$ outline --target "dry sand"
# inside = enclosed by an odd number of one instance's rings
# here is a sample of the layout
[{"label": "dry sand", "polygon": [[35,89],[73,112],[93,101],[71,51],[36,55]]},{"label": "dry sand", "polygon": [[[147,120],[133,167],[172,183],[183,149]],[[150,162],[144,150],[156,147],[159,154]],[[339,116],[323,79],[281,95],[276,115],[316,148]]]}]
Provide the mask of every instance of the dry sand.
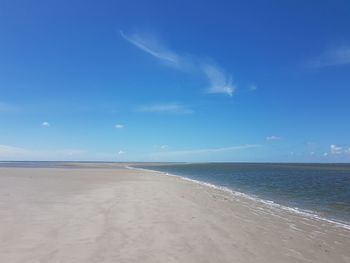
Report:
[{"label": "dry sand", "polygon": [[124,169],[121,165],[111,166],[77,166],[69,168],[0,168],[0,263],[21,262],[25,263],[78,262],[84,263],[95,262],[224,262],[331,262],[350,262],[350,231],[326,222],[319,221],[281,210],[218,190],[177,178],[151,172]]}]

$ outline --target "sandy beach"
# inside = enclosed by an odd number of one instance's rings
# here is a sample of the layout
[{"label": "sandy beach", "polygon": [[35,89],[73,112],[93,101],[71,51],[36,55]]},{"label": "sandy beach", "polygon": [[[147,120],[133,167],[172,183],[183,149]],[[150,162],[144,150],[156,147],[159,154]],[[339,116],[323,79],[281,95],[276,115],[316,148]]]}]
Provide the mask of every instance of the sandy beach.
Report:
[{"label": "sandy beach", "polygon": [[125,164],[76,164],[69,167],[53,168],[0,168],[0,262],[13,263],[62,262],[66,263],[113,262],[289,262],[350,262],[350,231],[327,222],[304,217],[294,213],[282,210],[219,190],[171,176],[149,171],[132,170],[125,168]]}]

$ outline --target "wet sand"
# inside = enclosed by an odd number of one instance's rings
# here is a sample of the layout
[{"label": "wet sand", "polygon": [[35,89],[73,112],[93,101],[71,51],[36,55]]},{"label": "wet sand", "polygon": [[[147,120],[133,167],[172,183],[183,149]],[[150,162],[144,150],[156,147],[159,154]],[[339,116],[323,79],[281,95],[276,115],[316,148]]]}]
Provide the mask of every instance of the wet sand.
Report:
[{"label": "wet sand", "polygon": [[53,262],[75,263],[104,262],[274,262],[350,262],[350,231],[327,222],[304,217],[294,213],[278,209],[213,188],[154,172],[131,170],[124,168],[125,164],[74,164],[69,167],[57,168],[0,168],[0,262],[48,263]]}]

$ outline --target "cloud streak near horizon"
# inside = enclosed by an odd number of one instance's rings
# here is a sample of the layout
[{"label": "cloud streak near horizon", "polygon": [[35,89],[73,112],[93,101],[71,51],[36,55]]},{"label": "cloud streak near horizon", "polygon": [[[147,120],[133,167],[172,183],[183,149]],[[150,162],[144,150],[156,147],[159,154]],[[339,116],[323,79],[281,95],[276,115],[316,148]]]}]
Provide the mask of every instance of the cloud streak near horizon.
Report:
[{"label": "cloud streak near horizon", "polygon": [[231,96],[234,94],[236,88],[232,81],[232,75],[228,75],[219,67],[213,64],[205,63],[200,60],[196,60],[187,56],[180,55],[166,47],[157,37],[149,35],[144,35],[135,33],[127,36],[123,31],[120,31],[121,37],[131,44],[168,65],[176,68],[180,70],[190,71],[194,72],[198,70],[207,79],[209,83],[208,87],[204,89],[205,93],[212,94],[216,93]]},{"label": "cloud streak near horizon", "polygon": [[165,151],[151,153],[152,158],[153,157],[157,157],[182,156],[190,155],[207,154],[213,153],[226,152],[242,150],[261,147],[263,146],[259,144],[244,144],[246,145],[233,146],[229,147],[215,148],[199,149],[185,150],[171,151],[163,152]]},{"label": "cloud streak near horizon", "polygon": [[65,158],[71,158],[78,157],[76,158],[84,157],[88,152],[84,150],[73,149],[51,150],[37,150],[24,148],[11,145],[0,145],[0,160],[53,160]]},{"label": "cloud streak near horizon", "polygon": [[112,161],[123,156],[126,152],[121,150],[114,152],[91,152],[86,150],[78,149],[59,149],[55,150],[33,149],[25,148],[12,145],[0,145],[0,161],[103,161],[107,160]]}]

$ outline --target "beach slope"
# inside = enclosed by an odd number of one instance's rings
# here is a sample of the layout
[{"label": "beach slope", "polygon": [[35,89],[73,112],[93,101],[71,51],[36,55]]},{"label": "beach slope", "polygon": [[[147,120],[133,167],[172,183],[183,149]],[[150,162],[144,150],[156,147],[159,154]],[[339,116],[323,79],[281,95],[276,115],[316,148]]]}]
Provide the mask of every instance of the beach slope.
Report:
[{"label": "beach slope", "polygon": [[350,231],[327,222],[304,217],[294,213],[271,207],[264,204],[192,182],[154,172],[131,170],[121,164],[111,165],[90,165],[78,164],[70,167],[52,168],[0,168],[0,262],[23,262],[30,263],[45,262],[85,263],[94,262],[235,262],[331,262],[350,262]]}]

